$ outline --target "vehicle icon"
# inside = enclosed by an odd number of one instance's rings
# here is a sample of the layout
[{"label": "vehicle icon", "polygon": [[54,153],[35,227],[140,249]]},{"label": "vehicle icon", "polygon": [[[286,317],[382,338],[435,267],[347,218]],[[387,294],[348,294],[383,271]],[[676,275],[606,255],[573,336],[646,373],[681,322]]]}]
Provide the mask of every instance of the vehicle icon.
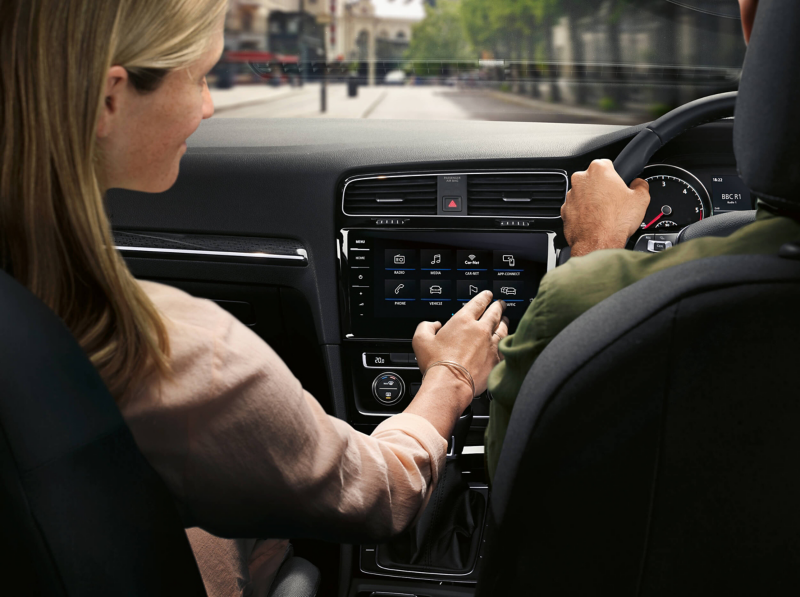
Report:
[{"label": "vehicle icon", "polygon": [[434,285],[429,288],[430,295],[431,294],[442,294],[442,287],[438,285]]},{"label": "vehicle icon", "polygon": [[406,259],[404,255],[395,255],[393,259],[394,259],[394,264],[399,265],[404,265],[406,261]]},{"label": "vehicle icon", "polygon": [[516,296],[517,292],[516,288],[512,287],[501,287],[500,292],[505,295],[512,296]]}]

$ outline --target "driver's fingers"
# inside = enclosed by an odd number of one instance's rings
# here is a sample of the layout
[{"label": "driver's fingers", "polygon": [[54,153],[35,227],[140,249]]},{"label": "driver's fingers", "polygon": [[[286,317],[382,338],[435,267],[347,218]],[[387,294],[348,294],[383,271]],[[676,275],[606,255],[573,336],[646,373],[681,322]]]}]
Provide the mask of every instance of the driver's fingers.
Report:
[{"label": "driver's fingers", "polygon": [[495,331],[501,321],[506,305],[505,301],[499,300],[492,303],[480,319],[481,322],[486,324],[493,333]]},{"label": "driver's fingers", "polygon": [[503,317],[493,334],[497,337],[497,342],[508,336],[509,332],[508,325],[509,322],[507,317]]},{"label": "driver's fingers", "polygon": [[478,320],[489,305],[493,296],[491,291],[487,290],[478,294],[465,305],[455,316],[461,315],[470,317],[474,320]]},{"label": "driver's fingers", "polygon": [[641,178],[636,178],[638,179],[633,180],[630,186],[630,189],[638,193],[649,193],[649,183]]}]

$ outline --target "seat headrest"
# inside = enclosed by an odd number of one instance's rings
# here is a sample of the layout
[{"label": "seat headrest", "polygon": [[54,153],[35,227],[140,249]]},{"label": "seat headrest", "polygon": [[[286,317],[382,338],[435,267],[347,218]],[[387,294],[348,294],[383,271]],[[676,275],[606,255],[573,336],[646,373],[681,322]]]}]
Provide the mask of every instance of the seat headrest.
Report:
[{"label": "seat headrest", "polygon": [[754,194],[777,207],[800,210],[800,62],[800,0],[760,0],[752,34],[746,55],[738,96],[734,129],[734,148],[741,178]]}]

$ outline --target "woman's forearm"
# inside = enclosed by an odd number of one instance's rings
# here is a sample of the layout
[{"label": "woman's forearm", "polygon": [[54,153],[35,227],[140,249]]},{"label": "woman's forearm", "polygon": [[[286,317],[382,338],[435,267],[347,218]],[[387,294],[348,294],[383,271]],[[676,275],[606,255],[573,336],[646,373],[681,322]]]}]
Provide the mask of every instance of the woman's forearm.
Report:
[{"label": "woman's forearm", "polygon": [[419,391],[405,412],[423,417],[433,425],[443,438],[449,439],[456,421],[465,409],[465,405],[470,403],[472,390],[470,383],[457,372],[446,366],[435,366],[428,372]]}]

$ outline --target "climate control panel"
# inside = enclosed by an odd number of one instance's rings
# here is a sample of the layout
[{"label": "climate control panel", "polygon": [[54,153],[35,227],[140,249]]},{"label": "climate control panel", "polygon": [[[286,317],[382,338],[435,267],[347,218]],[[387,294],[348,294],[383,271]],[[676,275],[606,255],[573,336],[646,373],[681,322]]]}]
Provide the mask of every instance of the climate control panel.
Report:
[{"label": "climate control panel", "polygon": [[373,382],[372,387],[372,392],[373,396],[380,404],[388,406],[395,404],[401,401],[405,394],[405,384],[402,378],[398,374],[391,372],[385,372],[377,376]]}]

